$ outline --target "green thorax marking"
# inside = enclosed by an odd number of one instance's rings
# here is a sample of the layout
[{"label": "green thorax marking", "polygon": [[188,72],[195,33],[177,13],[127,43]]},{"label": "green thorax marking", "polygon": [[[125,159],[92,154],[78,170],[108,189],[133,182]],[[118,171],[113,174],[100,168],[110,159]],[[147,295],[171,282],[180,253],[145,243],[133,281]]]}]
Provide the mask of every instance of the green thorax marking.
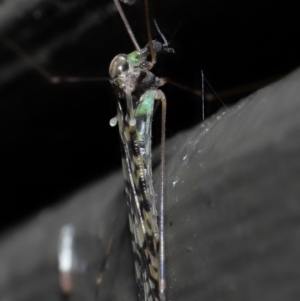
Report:
[{"label": "green thorax marking", "polygon": [[133,51],[133,52],[127,55],[127,59],[134,67],[138,67],[143,63],[145,62],[146,58],[146,56],[142,54],[138,51]]}]

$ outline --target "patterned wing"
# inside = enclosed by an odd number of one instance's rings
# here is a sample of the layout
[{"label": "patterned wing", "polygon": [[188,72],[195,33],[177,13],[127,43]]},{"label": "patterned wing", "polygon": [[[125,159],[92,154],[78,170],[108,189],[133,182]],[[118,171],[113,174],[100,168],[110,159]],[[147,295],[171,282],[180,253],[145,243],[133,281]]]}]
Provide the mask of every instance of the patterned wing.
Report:
[{"label": "patterned wing", "polygon": [[124,114],[120,103],[118,103],[118,121],[120,134],[122,145],[122,161],[125,183],[125,189],[128,205],[130,230],[132,234],[132,246],[134,254],[134,262],[137,286],[138,288],[138,296],[140,301],[159,301],[158,292],[158,283],[159,279],[158,272],[158,258],[159,238],[155,205],[155,198],[152,180],[151,153],[151,123],[153,107],[144,114],[137,116],[137,122],[136,126],[129,126],[128,121],[128,117]]}]

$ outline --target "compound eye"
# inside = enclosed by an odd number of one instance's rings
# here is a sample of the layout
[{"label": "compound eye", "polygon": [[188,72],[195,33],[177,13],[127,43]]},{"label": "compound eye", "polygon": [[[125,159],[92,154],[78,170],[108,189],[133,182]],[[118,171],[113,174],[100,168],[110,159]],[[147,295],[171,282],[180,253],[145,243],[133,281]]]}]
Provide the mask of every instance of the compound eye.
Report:
[{"label": "compound eye", "polygon": [[109,72],[111,79],[113,79],[119,76],[123,73],[129,70],[129,65],[127,60],[127,56],[124,54],[118,54],[111,62],[109,68]]}]

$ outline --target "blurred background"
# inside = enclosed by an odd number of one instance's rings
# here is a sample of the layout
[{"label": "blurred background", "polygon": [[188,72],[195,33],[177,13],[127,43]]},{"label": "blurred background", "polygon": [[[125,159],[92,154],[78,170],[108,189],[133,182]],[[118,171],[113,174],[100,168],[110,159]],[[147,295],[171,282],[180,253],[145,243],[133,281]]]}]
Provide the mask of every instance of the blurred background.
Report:
[{"label": "blurred background", "polygon": [[[62,0],[58,1],[42,0],[29,1],[11,0],[0,3],[0,118],[1,217],[0,232],[31,216],[43,208],[58,201],[86,184],[102,177],[121,166],[118,130],[109,126],[109,121],[115,114],[115,97],[109,82],[51,84],[27,62],[5,46],[6,41],[11,40],[30,56],[34,62],[56,76],[107,77],[109,63],[116,54],[130,52],[134,49],[122,22],[114,7],[112,0]],[[202,89],[201,69],[214,89],[222,96],[222,91],[233,89],[229,97],[223,97],[223,101],[229,105],[258,88],[264,82],[271,81],[297,68],[300,62],[298,41],[300,25],[296,3],[292,1],[248,1],[150,0],[151,19],[155,18],[161,30],[175,50],[175,54],[160,56],[154,71],[156,75],[166,77],[192,88]],[[168,99],[167,131],[169,137],[202,121],[201,99],[167,84],[163,89]],[[143,0],[125,8],[128,19],[141,46],[147,45]],[[159,143],[160,135],[159,113],[153,124],[153,140],[155,145]],[[222,105],[218,102],[205,103],[207,118]],[[244,86],[243,93],[237,93],[237,87]],[[153,29],[153,37],[159,39],[159,35]],[[206,91],[211,92],[207,85]]]}]

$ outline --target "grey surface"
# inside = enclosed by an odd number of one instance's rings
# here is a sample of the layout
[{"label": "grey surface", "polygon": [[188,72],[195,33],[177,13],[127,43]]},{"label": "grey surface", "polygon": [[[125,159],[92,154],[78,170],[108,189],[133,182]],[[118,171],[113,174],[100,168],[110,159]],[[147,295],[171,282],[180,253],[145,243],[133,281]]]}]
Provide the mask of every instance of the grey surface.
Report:
[{"label": "grey surface", "polygon": [[[300,292],[299,284],[300,276],[300,189],[299,184],[300,162],[298,158],[300,147],[300,117],[299,84],[300,72],[299,68],[287,77],[253,94],[225,112],[221,112],[193,129],[182,133],[167,142],[167,179],[166,196],[167,200],[166,217],[168,300],[297,300]],[[83,239],[97,238],[99,249],[99,257],[103,256],[103,248],[112,229],[118,206],[122,198],[123,182],[121,172],[81,190],[60,206],[42,212],[34,219],[9,232],[1,238],[0,261],[0,299],[5,301],[16,300],[59,300],[56,267],[56,244],[60,226],[73,222]],[[107,276],[100,292],[100,300],[134,300],[135,296],[129,241],[119,228],[114,250],[109,261]],[[91,282],[77,285],[80,292],[73,293],[73,300],[89,300],[93,294]],[[91,247],[84,260],[91,262],[97,261],[96,251]],[[120,216],[120,229],[124,223],[124,209]],[[158,169],[153,176],[158,179]],[[158,192],[159,183],[155,183]]]},{"label": "grey surface", "polygon": [[299,175],[300,169],[299,152],[300,148],[299,133],[300,127],[299,70],[286,78],[257,92],[230,109],[228,113],[219,115],[194,129],[177,137],[173,146],[175,155],[169,161],[168,182],[168,219],[174,223],[167,228],[167,233],[172,233],[168,238],[169,283],[172,287],[169,300],[297,300],[299,295],[300,265],[299,259],[300,237],[300,198]]}]

